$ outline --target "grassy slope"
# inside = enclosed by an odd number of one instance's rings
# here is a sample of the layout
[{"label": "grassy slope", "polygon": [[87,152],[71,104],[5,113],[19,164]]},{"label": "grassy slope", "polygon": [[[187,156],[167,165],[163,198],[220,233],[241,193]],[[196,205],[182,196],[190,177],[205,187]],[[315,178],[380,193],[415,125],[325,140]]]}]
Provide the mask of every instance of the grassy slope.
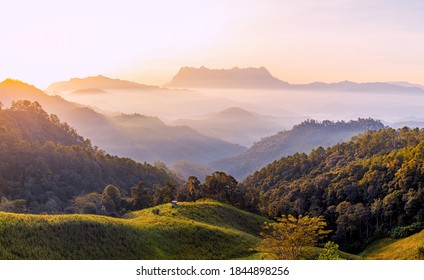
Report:
[{"label": "grassy slope", "polygon": [[400,239],[396,239],[388,238],[377,241],[368,246],[366,250],[361,253],[360,255],[368,259],[389,259],[410,260],[418,258],[418,247],[424,246],[424,230],[420,232],[405,238]]},{"label": "grassy slope", "polygon": [[[258,240],[257,234],[265,218],[245,212],[224,204],[209,200],[205,200],[194,203],[181,203],[178,207],[174,208],[169,204],[130,213],[124,218],[114,218],[90,215],[29,215],[5,213],[0,213],[0,259],[219,259],[242,258],[250,255]],[[151,211],[155,208],[159,209],[160,214],[156,215]]]}]

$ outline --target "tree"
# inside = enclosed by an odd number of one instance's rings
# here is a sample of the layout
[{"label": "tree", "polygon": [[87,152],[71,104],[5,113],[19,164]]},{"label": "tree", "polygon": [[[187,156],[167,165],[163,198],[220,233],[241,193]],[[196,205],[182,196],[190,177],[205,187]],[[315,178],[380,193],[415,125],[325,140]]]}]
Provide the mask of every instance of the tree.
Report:
[{"label": "tree", "polygon": [[340,247],[338,245],[331,241],[328,241],[324,246],[324,247],[321,253],[319,254],[318,259],[319,260],[342,260],[344,259],[339,256],[338,248]]},{"label": "tree", "polygon": [[264,237],[259,246],[259,250],[269,258],[274,259],[289,259],[296,260],[301,259],[304,255],[304,249],[308,246],[314,246],[321,239],[327,235],[330,231],[324,229],[327,224],[322,216],[316,217],[303,216],[301,215],[297,218],[291,215],[286,216],[282,214],[281,218],[277,218],[278,222],[266,223],[263,228],[265,231],[260,234]]},{"label": "tree", "polygon": [[107,212],[112,213],[113,213],[120,210],[121,206],[121,195],[120,191],[116,186],[112,185],[107,185],[103,191],[101,200],[102,204]]},{"label": "tree", "polygon": [[150,206],[150,196],[148,190],[145,186],[144,182],[140,181],[137,186],[132,187],[130,190],[131,195],[130,200],[131,206],[133,210],[138,210],[146,208]]},{"label": "tree", "polygon": [[197,197],[198,197],[199,187],[201,183],[200,182],[196,176],[191,176],[187,178],[186,184],[188,188],[188,197],[189,201],[196,201]]},{"label": "tree", "polygon": [[203,186],[203,190],[202,197],[212,198],[222,202],[233,204],[236,199],[235,195],[236,196],[238,184],[237,180],[233,177],[221,171],[217,171],[212,174],[208,176],[206,176],[204,185]]},{"label": "tree", "polygon": [[73,201],[73,208],[74,212],[82,214],[96,214],[100,213],[101,207],[101,195],[95,192],[75,197]]}]

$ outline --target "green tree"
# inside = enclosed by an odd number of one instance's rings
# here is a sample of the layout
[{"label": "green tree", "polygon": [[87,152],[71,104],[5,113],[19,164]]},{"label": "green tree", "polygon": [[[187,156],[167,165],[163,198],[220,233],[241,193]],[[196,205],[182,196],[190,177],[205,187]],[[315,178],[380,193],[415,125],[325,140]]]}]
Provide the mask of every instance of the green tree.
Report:
[{"label": "green tree", "polygon": [[130,200],[131,206],[133,210],[138,210],[146,208],[150,206],[150,199],[149,192],[145,185],[143,181],[140,181],[137,185],[137,186],[131,188]]},{"label": "green tree", "polygon": [[342,260],[344,259],[339,256],[339,252],[338,250],[339,246],[333,242],[332,241],[328,241],[324,246],[323,250],[321,252],[318,257],[318,260]]},{"label": "green tree", "polygon": [[259,250],[268,258],[273,259],[287,259],[296,260],[304,257],[304,248],[310,246],[315,246],[318,241],[327,235],[330,231],[324,229],[327,224],[322,216],[316,217],[303,216],[301,215],[297,218],[291,215],[286,216],[282,214],[281,218],[277,218],[277,222],[265,223],[263,229],[265,230],[260,234],[264,237],[259,246]]},{"label": "green tree", "polygon": [[102,199],[101,197],[102,204],[107,212],[110,213],[114,213],[120,210],[121,208],[121,194],[119,188],[113,185],[107,185],[104,190],[102,194]]}]

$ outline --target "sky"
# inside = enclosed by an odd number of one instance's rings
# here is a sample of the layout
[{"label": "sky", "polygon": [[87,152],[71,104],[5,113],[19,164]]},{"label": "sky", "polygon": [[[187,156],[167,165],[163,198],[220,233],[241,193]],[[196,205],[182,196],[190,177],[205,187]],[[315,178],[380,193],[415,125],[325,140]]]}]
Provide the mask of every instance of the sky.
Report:
[{"label": "sky", "polygon": [[191,0],[168,1],[162,0],[70,0],[0,0],[0,80],[7,78],[19,79],[44,89],[52,82],[101,74],[116,78],[127,79],[148,84],[161,85],[171,80],[180,67],[187,66],[221,69],[235,67],[266,67],[276,78],[293,83],[304,83],[316,81],[332,82],[350,80],[359,82],[376,81],[406,81],[424,85],[424,1],[406,0],[401,1],[389,0]]}]

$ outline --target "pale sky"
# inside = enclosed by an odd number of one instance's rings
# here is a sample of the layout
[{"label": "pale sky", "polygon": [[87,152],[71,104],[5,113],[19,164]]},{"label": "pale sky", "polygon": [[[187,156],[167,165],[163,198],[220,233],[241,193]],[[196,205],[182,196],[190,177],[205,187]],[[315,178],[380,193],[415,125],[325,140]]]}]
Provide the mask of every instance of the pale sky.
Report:
[{"label": "pale sky", "polygon": [[52,0],[0,0],[0,80],[11,77],[33,84],[44,89],[53,81],[99,74],[151,84],[161,85],[169,81],[181,66],[187,66],[215,68],[250,67],[264,66],[277,78],[293,83],[303,83],[317,81],[331,82],[349,80],[361,82],[372,81],[405,81],[424,84],[424,1],[404,0],[189,0],[172,1],[158,0],[74,0],[70,1]]}]

